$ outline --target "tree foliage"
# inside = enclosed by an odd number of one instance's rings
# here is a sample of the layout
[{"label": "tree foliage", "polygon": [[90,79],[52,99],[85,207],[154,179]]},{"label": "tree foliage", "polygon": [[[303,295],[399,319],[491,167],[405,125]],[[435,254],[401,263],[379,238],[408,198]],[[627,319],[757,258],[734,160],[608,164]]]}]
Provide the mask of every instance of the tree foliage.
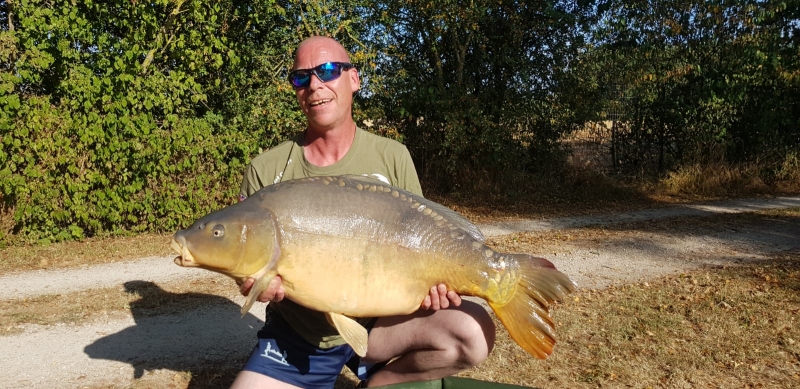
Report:
[{"label": "tree foliage", "polygon": [[[601,19],[594,29],[592,46],[573,77],[586,81],[590,88],[580,91],[594,102],[591,110],[600,114],[598,120],[615,119],[621,124],[615,132],[616,163],[624,167],[662,172],[683,162],[716,160],[741,161],[760,159],[782,160],[800,147],[800,87],[798,2],[731,1],[609,1],[600,5]],[[603,114],[616,109],[624,111],[618,119]]]},{"label": "tree foliage", "polygon": [[242,171],[249,159],[303,128],[304,122],[286,78],[296,44],[313,34],[336,37],[349,50],[365,84],[356,99],[356,122],[372,131],[406,142],[428,190],[443,192],[470,189],[482,183],[507,185],[526,173],[550,171],[564,160],[563,137],[592,123],[615,119],[612,156],[618,170],[659,174],[683,163],[714,159],[732,161],[768,160],[778,165],[800,155],[800,1],[594,0],[565,1],[523,0],[377,0],[225,0],[206,2],[195,0],[52,0],[0,1],[0,245],[16,236],[25,241],[50,241],[138,231],[171,231],[235,199]]},{"label": "tree foliage", "polygon": [[549,160],[558,150],[556,142],[561,133],[553,118],[554,97],[558,92],[557,79],[575,57],[583,39],[576,27],[586,9],[563,2],[523,1],[448,0],[444,1],[379,1],[372,17],[375,39],[381,51],[376,71],[384,88],[372,98],[383,107],[388,119],[398,124],[425,177],[437,177],[437,184],[447,189],[469,180],[514,170],[531,170]]},{"label": "tree foliage", "polygon": [[[33,0],[21,3],[2,2],[5,27],[0,34],[0,132],[0,193],[4,210],[13,213],[13,221],[1,231],[34,240],[63,240],[111,232],[154,230],[170,231],[234,199],[245,163],[263,147],[272,146],[303,126],[284,76],[291,63],[292,47],[306,36],[325,32],[325,25],[302,32],[296,29],[300,15],[310,15],[294,3],[280,4],[272,0],[203,2],[198,0],[120,1]],[[316,12],[320,20],[324,7]]]}]

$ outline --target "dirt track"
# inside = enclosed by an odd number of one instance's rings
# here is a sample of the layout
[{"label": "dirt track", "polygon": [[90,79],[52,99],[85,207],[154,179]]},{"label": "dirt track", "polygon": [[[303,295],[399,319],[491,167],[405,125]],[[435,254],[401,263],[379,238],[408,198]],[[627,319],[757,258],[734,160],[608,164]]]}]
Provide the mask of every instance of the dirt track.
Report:
[{"label": "dirt track", "polygon": [[[242,319],[238,313],[242,298],[235,301],[208,295],[208,303],[201,308],[178,314],[143,318],[137,315],[137,307],[132,304],[128,318],[109,317],[75,326],[25,326],[20,334],[3,337],[0,346],[0,388],[24,388],[35,387],[68,388],[118,384],[123,386],[145,374],[174,375],[176,371],[193,371],[203,366],[224,364],[248,354],[263,316],[263,304]],[[610,284],[649,278],[702,266],[757,261],[772,253],[800,249],[800,220],[762,220],[731,228],[695,228],[692,221],[727,213],[737,213],[770,208],[800,207],[800,196],[765,200],[746,200],[700,205],[686,205],[628,213],[542,220],[527,220],[480,227],[488,237],[526,231],[538,231],[604,225],[626,225],[612,233],[612,240],[578,239],[564,242],[551,252],[541,253],[584,288],[601,288]],[[0,276],[0,299],[9,300],[102,287],[139,288],[155,288],[160,283],[188,277],[222,277],[206,271],[179,268],[172,263],[172,257],[154,257],[127,263],[112,264],[72,270],[37,271]],[[680,230],[653,228],[674,217],[686,222]]]}]

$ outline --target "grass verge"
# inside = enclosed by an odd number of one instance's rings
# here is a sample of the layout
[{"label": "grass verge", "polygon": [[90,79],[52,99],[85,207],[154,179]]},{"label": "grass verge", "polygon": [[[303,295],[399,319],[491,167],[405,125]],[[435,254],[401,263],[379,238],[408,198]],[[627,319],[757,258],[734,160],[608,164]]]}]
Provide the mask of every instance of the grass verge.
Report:
[{"label": "grass verge", "polygon": [[779,169],[772,168],[762,163],[735,164],[721,163],[697,164],[690,164],[670,172],[654,186],[651,190],[669,197],[681,197],[691,199],[704,199],[737,196],[770,195],[796,193],[800,192],[800,159],[793,155],[789,155]]},{"label": "grass verge", "polygon": [[68,268],[131,260],[151,256],[164,256],[173,254],[169,244],[172,235],[152,234],[144,234],[128,237],[87,239],[81,242],[63,242],[44,245],[11,246],[0,250],[0,275],[16,271],[23,271],[52,268]]},{"label": "grass verge", "polygon": [[109,319],[125,317],[135,310],[137,318],[174,314],[198,308],[218,300],[215,296],[231,299],[238,296],[238,290],[232,280],[219,277],[183,280],[172,283],[160,284],[144,281],[130,281],[119,287],[91,289],[77,292],[55,295],[45,295],[22,299],[0,301],[0,336],[12,335],[23,331],[26,325],[79,325],[99,319]]}]

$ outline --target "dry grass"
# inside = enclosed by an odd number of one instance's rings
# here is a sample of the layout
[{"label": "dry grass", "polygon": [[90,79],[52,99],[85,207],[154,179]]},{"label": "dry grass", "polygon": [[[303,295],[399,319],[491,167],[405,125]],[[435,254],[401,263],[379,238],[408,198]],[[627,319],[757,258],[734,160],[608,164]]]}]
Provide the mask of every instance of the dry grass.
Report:
[{"label": "dry grass", "polygon": [[770,193],[770,188],[764,181],[760,174],[760,169],[755,165],[746,165],[734,166],[723,164],[700,165],[694,164],[670,173],[659,183],[662,188],[664,194],[677,196],[706,198],[713,197],[721,197],[735,195],[742,193]]},{"label": "dry grass", "polygon": [[31,245],[6,247],[0,251],[0,274],[16,271],[23,271],[47,268],[68,268],[99,264],[126,261],[151,256],[173,254],[169,244],[172,235],[143,234],[138,236],[96,239],[90,239],[80,242],[64,242],[45,245]]},{"label": "dry grass", "polygon": [[800,186],[800,155],[796,154],[790,154],[784,160],[780,170],[777,172],[776,177],[780,182],[793,183],[784,190],[790,191],[797,191],[798,186]]},{"label": "dry grass", "polygon": [[[612,178],[596,171],[576,168],[547,176],[520,175],[515,179],[507,177],[506,180],[516,182],[505,187],[498,187],[490,191],[479,191],[443,196],[432,193],[425,194],[427,197],[460,213],[475,223],[493,223],[499,221],[526,218],[548,218],[633,210],[657,206],[659,202],[670,202],[667,196],[654,200],[632,185],[619,183]],[[514,172],[507,175],[513,176]]]},{"label": "dry grass", "polygon": [[[725,162],[725,153],[723,149],[718,148],[698,157],[702,162],[686,165],[668,173],[667,176],[654,182],[644,181],[631,185],[651,199],[671,199],[672,197],[705,200],[723,197],[760,195],[767,194],[793,194],[800,193],[800,155],[793,153],[785,155],[783,161],[767,160],[738,164]],[[561,140],[572,150],[567,162],[573,172],[608,172],[613,170],[610,155],[612,121],[588,123],[583,129],[569,134]],[[600,191],[608,190],[601,187]]]},{"label": "dry grass", "polygon": [[479,368],[463,374],[474,378],[541,387],[668,387],[797,387],[800,383],[800,331],[797,325],[800,315],[800,252],[775,256],[769,263],[756,266],[709,269],[601,291],[582,291],[573,296],[573,300],[554,308],[553,315],[559,324],[560,341],[553,356],[545,361],[531,360],[503,334],[489,360]]},{"label": "dry grass", "polygon": [[143,281],[130,281],[121,287],[93,289],[77,292],[54,295],[44,295],[25,299],[0,301],[0,336],[12,335],[23,331],[26,325],[78,325],[100,319],[122,318],[130,315],[132,308],[136,310],[137,317],[150,317],[177,313],[195,309],[210,302],[210,296],[223,296],[230,299],[238,295],[238,290],[233,282],[227,279],[220,280],[213,279],[200,279],[180,280],[173,283],[159,284]]},{"label": "dry grass", "polygon": [[768,194],[787,194],[800,192],[800,158],[794,155],[789,155],[775,172],[767,173],[773,170],[772,166],[764,163],[733,164],[721,163],[694,164],[688,165],[670,173],[655,185],[643,190],[655,192],[662,195],[693,199],[704,199],[738,196],[748,196]]}]

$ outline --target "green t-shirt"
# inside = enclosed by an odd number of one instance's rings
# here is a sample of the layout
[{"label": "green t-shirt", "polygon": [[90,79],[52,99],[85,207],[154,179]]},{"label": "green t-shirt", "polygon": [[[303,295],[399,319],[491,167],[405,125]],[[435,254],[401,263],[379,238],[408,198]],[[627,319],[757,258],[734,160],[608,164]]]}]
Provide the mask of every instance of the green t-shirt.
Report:
[{"label": "green t-shirt", "polygon": [[[253,159],[245,171],[239,198],[242,200],[262,188],[272,184],[293,179],[317,176],[328,176],[349,174],[366,175],[422,196],[421,186],[412,160],[406,147],[398,142],[362,130],[357,128],[353,143],[345,156],[332,165],[321,167],[313,165],[305,159],[303,149],[303,133],[298,134],[293,140],[287,141]],[[267,308],[282,315],[291,327],[307,341],[321,348],[328,348],[346,343],[334,328],[328,323],[323,313],[306,308],[287,299],[277,303],[271,302]],[[364,324],[371,319],[357,319],[360,323]]]}]

